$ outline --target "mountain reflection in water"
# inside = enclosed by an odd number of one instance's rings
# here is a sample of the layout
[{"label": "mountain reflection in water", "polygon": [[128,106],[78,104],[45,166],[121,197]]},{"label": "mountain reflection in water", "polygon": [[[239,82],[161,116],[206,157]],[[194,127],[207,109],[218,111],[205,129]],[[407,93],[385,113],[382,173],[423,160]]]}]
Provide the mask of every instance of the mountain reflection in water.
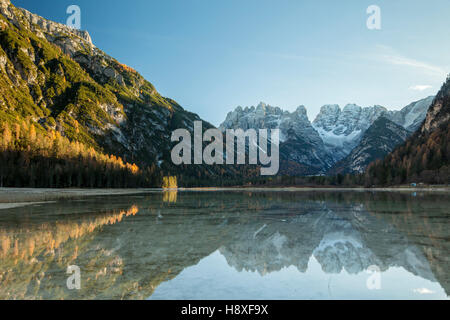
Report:
[{"label": "mountain reflection in water", "polygon": [[[178,192],[150,193],[144,196],[101,197],[80,201],[64,201],[0,211],[0,299],[277,299],[430,298],[447,299],[449,294],[449,195],[434,193],[417,194],[374,192],[216,192]],[[81,271],[81,290],[69,290],[66,286],[68,265],[78,265]],[[374,265],[380,272],[380,290],[368,290],[367,283]]]}]

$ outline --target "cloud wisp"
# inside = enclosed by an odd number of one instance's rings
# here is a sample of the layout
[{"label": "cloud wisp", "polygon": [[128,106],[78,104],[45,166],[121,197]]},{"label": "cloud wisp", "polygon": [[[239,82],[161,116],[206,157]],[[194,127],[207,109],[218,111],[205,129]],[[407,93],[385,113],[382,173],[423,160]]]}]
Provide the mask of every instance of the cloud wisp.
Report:
[{"label": "cloud wisp", "polygon": [[[378,48],[382,49],[383,53],[379,54],[378,58],[382,61],[389,64],[408,67],[421,71],[429,75],[436,76],[443,78],[447,75],[447,71],[441,67],[427,62],[421,61],[398,54],[395,50],[387,46],[379,45]],[[429,88],[425,88],[424,90]]]},{"label": "cloud wisp", "polygon": [[409,89],[416,91],[424,91],[428,89],[430,89],[433,87],[430,85],[413,85],[415,86],[411,86]]},{"label": "cloud wisp", "polygon": [[432,294],[435,292],[427,288],[418,288],[413,290],[415,292],[413,293],[423,294],[421,295],[426,294]]}]

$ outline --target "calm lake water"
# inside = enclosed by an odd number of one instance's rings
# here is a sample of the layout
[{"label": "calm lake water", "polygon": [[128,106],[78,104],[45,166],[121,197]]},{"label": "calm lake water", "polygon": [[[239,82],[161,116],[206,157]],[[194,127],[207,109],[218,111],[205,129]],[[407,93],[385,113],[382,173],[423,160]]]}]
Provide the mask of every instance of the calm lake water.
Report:
[{"label": "calm lake water", "polygon": [[[0,299],[448,299],[450,292],[450,195],[445,193],[329,192],[227,192],[172,192],[130,196],[101,197],[28,206],[0,211]],[[69,290],[67,286],[67,267],[79,266],[81,290]]]}]

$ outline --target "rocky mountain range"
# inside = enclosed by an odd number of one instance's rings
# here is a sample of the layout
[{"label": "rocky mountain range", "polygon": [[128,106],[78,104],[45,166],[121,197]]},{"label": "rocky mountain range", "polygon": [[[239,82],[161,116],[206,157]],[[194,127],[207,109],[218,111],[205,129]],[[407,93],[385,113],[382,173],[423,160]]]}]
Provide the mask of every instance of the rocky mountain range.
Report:
[{"label": "rocky mountain range", "polygon": [[300,106],[293,112],[284,111],[279,108],[260,103],[257,107],[248,107],[244,109],[240,106],[233,112],[229,113],[224,123],[220,126],[221,130],[232,129],[280,129],[280,146],[281,168],[282,172],[286,173],[295,164],[293,173],[308,174],[312,174],[326,168],[332,167],[333,159],[327,151],[323,141],[318,133],[313,127],[308,118],[305,106]]},{"label": "rocky mountain range", "polygon": [[[355,151],[367,149],[367,143],[378,139],[392,141],[376,152],[370,152],[364,156],[364,160],[349,167],[345,172],[362,172],[370,162],[386,155],[401,143],[421,125],[425,118],[429,107],[433,101],[434,97],[429,97],[413,103],[398,111],[390,111],[383,106],[363,107],[352,104],[347,105],[342,109],[337,105],[325,105],[312,123],[308,118],[306,108],[300,105],[293,113],[262,103],[255,107],[237,108],[228,114],[225,121],[220,126],[221,130],[241,128],[245,130],[266,128],[270,129],[279,128],[281,133],[281,141],[280,150],[282,174],[307,175],[323,174],[337,171],[332,167]],[[367,138],[365,134],[381,116],[390,121],[381,121],[370,131],[371,139]],[[389,135],[396,131],[394,139]],[[393,130],[394,124],[400,130]]]},{"label": "rocky mountain range", "polygon": [[357,145],[365,131],[371,126],[374,121],[387,111],[384,107],[378,106],[363,108],[353,104],[349,104],[342,109],[337,105],[327,105],[321,108],[320,113],[313,122],[313,126],[319,133],[325,144],[328,150],[333,156],[334,160],[338,161],[350,153]]}]

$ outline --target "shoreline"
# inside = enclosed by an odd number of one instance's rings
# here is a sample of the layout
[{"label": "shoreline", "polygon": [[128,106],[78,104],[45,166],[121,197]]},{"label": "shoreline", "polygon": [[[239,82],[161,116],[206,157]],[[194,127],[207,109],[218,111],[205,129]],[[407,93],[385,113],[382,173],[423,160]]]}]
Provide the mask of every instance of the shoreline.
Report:
[{"label": "shoreline", "polygon": [[229,187],[225,188],[219,187],[197,188],[182,188],[165,190],[153,188],[143,189],[57,189],[9,188],[0,188],[0,209],[8,209],[38,203],[69,199],[81,199],[95,196],[134,195],[167,191],[171,192],[225,192],[223,191],[248,192],[323,192],[441,192],[446,193],[450,192],[450,187],[444,186],[431,186],[429,187],[397,187],[375,188],[347,188],[325,187],[275,187],[271,188],[251,187]]},{"label": "shoreline", "polygon": [[322,191],[343,192],[347,191],[356,192],[370,192],[374,191],[381,192],[450,192],[450,187],[442,186],[432,186],[428,187],[391,187],[369,188],[363,188],[329,187],[269,187],[265,188],[257,187],[229,187],[225,188],[219,187],[197,188],[184,188],[174,189],[174,191],[178,190],[179,191],[250,191],[254,192],[275,191],[295,192],[308,191],[308,192],[315,191]]},{"label": "shoreline", "polygon": [[18,206],[29,205],[38,202],[48,202],[67,199],[74,199],[98,196],[131,195],[155,192],[161,191],[163,189],[57,189],[17,188],[0,188],[0,209],[12,208]]}]

